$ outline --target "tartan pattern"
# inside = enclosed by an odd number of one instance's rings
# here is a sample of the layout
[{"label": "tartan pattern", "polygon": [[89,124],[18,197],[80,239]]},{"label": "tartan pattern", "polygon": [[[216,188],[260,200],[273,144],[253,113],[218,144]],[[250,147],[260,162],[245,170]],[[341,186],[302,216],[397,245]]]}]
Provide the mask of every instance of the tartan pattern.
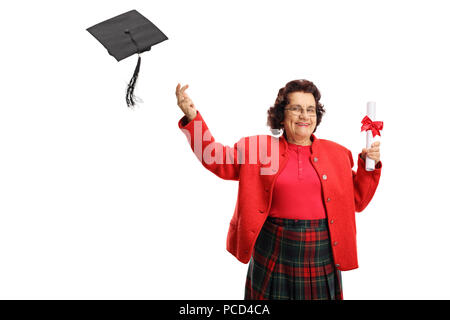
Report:
[{"label": "tartan pattern", "polygon": [[327,219],[309,220],[299,220],[268,217],[256,241],[249,265],[245,288],[245,300],[342,300],[342,283],[341,272],[335,268],[327,226]]}]

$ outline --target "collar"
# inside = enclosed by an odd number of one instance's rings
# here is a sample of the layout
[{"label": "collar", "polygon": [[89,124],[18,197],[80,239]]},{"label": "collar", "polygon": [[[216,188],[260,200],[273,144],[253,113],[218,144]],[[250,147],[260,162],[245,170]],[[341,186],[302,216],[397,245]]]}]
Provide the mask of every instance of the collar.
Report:
[{"label": "collar", "polygon": [[[313,134],[311,134],[312,140],[311,150],[311,154],[313,155],[318,152],[318,150],[320,143],[320,139],[319,139]],[[288,142],[284,135],[281,135],[280,140],[281,140],[282,150],[279,150],[285,155],[288,149]]]}]

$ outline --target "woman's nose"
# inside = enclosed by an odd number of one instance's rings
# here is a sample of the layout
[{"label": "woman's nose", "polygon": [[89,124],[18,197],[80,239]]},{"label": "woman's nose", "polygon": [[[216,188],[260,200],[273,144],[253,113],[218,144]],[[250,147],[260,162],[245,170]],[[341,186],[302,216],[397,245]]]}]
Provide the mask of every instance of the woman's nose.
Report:
[{"label": "woman's nose", "polygon": [[298,116],[299,116],[299,119],[306,119],[308,118],[306,112],[306,111],[301,110]]}]

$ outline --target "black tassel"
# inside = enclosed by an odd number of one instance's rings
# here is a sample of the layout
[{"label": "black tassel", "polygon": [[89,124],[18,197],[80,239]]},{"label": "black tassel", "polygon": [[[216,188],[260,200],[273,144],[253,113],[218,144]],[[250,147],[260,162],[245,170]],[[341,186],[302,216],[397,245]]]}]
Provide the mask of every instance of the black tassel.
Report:
[{"label": "black tassel", "polygon": [[133,75],[129,83],[127,89],[126,98],[126,102],[129,108],[135,106],[135,102],[136,98],[134,95],[134,91],[138,76],[140,68],[141,60],[141,56],[139,55],[138,61]]}]

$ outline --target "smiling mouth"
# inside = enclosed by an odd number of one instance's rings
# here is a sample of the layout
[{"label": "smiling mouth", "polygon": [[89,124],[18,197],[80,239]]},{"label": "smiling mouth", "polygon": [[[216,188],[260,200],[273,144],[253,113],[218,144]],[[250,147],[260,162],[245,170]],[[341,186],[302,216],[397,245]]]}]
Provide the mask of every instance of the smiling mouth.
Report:
[{"label": "smiling mouth", "polygon": [[297,126],[309,126],[309,124],[307,123],[297,123],[299,122],[295,123]]}]

